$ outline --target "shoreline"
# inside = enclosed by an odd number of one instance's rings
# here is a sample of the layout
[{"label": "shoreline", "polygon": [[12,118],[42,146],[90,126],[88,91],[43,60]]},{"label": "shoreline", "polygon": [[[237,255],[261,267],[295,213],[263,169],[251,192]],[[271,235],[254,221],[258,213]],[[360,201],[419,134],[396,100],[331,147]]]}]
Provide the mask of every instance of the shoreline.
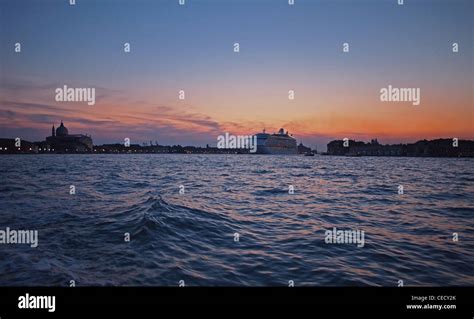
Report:
[{"label": "shoreline", "polygon": [[[61,153],[52,152],[48,153],[0,153],[0,156],[18,155],[33,156],[38,155],[42,156],[47,155],[90,155],[94,156],[101,155],[122,155],[126,156],[131,155],[214,155],[243,155],[254,156],[277,157],[308,157],[303,154],[262,154],[240,153],[170,153],[164,153],[142,152],[125,152],[121,153],[113,152],[75,152]],[[457,158],[461,159],[470,158],[474,158],[472,155],[466,156],[420,156],[398,155],[357,155],[359,156],[334,154],[318,153],[314,156],[343,158]]]}]

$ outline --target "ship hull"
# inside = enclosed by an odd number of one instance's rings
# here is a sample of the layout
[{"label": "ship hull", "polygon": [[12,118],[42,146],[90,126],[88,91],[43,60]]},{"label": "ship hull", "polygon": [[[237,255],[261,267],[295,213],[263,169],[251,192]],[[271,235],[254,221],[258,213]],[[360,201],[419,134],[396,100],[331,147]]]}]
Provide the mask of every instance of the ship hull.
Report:
[{"label": "ship hull", "polygon": [[257,154],[277,155],[296,155],[297,153],[297,149],[284,149],[273,147],[263,147],[259,148],[261,149],[257,148]]}]

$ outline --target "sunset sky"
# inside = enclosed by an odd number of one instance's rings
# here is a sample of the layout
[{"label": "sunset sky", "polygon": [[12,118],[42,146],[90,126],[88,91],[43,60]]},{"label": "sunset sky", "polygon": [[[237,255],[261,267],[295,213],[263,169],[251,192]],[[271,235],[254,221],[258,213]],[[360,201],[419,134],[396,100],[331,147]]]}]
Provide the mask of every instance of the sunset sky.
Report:
[{"label": "sunset sky", "polygon": [[[217,135],[227,132],[235,134],[254,134],[265,128],[271,132],[283,127],[307,145],[321,149],[332,139],[348,138],[367,141],[374,137],[385,143],[405,142],[442,137],[474,138],[473,73],[473,0],[405,0],[405,5],[399,6],[396,0],[295,0],[295,6],[289,6],[286,0],[186,0],[186,5],[180,6],[177,0],[76,0],[76,6],[70,6],[68,0],[0,0],[0,137],[18,137],[37,142],[50,135],[51,125],[63,120],[71,133],[91,134],[95,144],[121,142],[128,136],[134,144],[152,140],[162,144],[215,145]],[[421,89],[421,104],[415,107],[410,103],[384,103],[380,101],[380,89],[389,86]],[[96,88],[96,104],[55,102],[55,89],[63,86]],[[16,41],[22,44],[22,53],[13,52]],[[131,53],[125,53],[122,46],[126,42],[131,43]],[[350,44],[350,53],[341,52],[344,41]],[[452,53],[452,42],[459,42],[459,53]],[[178,100],[178,90],[185,90],[186,100]],[[233,53],[233,42],[240,43],[240,53]],[[288,90],[295,90],[295,101],[288,100]]]}]

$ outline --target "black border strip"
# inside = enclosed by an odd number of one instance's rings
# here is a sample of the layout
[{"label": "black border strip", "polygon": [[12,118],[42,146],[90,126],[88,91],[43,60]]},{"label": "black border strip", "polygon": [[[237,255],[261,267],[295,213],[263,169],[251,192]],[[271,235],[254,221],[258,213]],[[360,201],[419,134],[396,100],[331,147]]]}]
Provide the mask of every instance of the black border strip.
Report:
[{"label": "black border strip", "polygon": [[[108,312],[118,312],[135,310],[157,310],[156,305],[199,304],[276,304],[280,305],[301,304],[317,305],[317,310],[328,309],[332,311],[344,310],[343,304],[352,310],[371,310],[375,306],[382,307],[385,311],[410,313],[416,316],[428,312],[432,315],[443,314],[450,317],[459,312],[470,314],[470,318],[474,317],[474,307],[472,299],[474,292],[474,287],[313,287],[268,287],[167,287],[66,287],[62,288],[30,287],[0,287],[0,319],[6,319],[11,314],[31,315],[35,317],[42,314],[52,318],[62,314],[89,313],[96,309],[104,310]],[[37,296],[56,296],[56,310],[53,314],[44,309],[18,309],[18,298],[27,294]],[[427,304],[456,305],[456,310],[406,310],[406,304]],[[420,296],[433,297],[424,302],[412,300],[412,296]],[[454,296],[456,300],[438,299],[438,296]]]}]

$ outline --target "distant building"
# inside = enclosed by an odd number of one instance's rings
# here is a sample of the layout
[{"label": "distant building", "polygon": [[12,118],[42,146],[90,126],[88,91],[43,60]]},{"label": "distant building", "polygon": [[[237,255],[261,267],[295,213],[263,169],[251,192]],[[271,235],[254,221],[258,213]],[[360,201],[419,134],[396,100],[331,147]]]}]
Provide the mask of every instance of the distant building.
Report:
[{"label": "distant building", "polygon": [[464,140],[459,140],[458,146],[453,146],[453,140],[449,139],[439,139],[430,141],[424,140],[409,144],[382,145],[378,143],[377,139],[374,139],[369,143],[351,140],[348,141],[347,147],[344,146],[344,141],[340,140],[331,141],[327,146],[327,155],[333,155],[356,156],[395,156],[438,157],[474,157],[474,141]]},{"label": "distant building", "polygon": [[308,147],[304,146],[302,142],[300,142],[300,144],[298,146],[298,154],[304,154],[311,153],[312,151],[310,147]]},{"label": "distant building", "polygon": [[91,137],[86,135],[78,134],[69,134],[68,129],[64,125],[62,121],[60,125],[56,130],[52,125],[52,135],[47,137],[45,142],[40,143],[39,147],[43,153],[45,151],[62,152],[92,152],[93,148],[93,142]]}]

